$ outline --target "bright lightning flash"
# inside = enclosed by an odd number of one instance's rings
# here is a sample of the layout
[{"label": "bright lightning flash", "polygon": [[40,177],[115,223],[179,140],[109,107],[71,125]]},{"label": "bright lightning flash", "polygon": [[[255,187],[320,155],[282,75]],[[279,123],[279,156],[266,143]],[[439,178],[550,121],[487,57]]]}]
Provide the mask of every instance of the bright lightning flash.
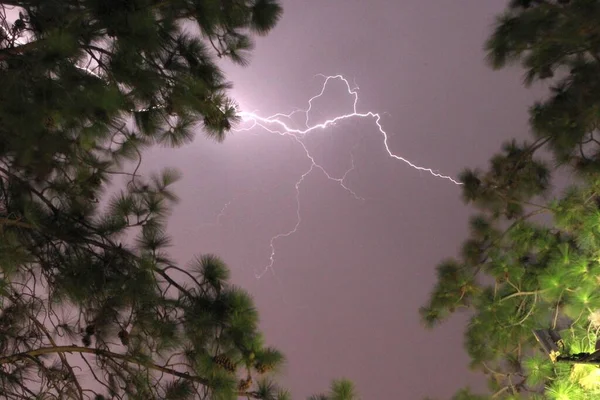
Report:
[{"label": "bright lightning flash", "polygon": [[[350,172],[354,169],[354,160],[352,156],[352,166],[339,178],[333,176],[321,165],[317,162],[308,149],[302,138],[313,131],[322,130],[343,120],[358,118],[372,118],[383,138],[383,142],[388,155],[390,157],[403,162],[416,170],[427,172],[437,178],[445,179],[457,185],[462,184],[449,176],[440,174],[430,168],[419,166],[405,158],[393,153],[390,149],[388,143],[388,135],[381,125],[381,115],[372,111],[364,112],[359,112],[357,108],[358,98],[358,87],[352,88],[347,79],[341,75],[328,76],[318,75],[325,79],[320,92],[308,100],[308,108],[304,110],[296,110],[288,114],[278,113],[268,117],[263,117],[253,112],[246,112],[242,111],[238,113],[243,123],[247,121],[251,125],[235,131],[248,131],[258,126],[271,133],[290,137],[302,147],[311,166],[303,173],[295,184],[296,196],[296,223],[293,228],[286,232],[280,233],[272,237],[270,241],[271,252],[268,263],[259,274],[255,268],[255,275],[258,280],[269,270],[275,275],[274,268],[276,250],[275,241],[295,234],[301,224],[300,187],[306,177],[315,170],[320,170],[328,179],[337,183],[357,200],[364,200],[353,191],[345,184],[345,180]],[[328,84],[334,80],[340,81],[345,85],[348,95],[354,98],[352,111],[346,114],[336,116],[323,122],[313,125],[309,125],[310,112],[313,106],[313,102],[324,94]],[[295,113],[302,113],[305,117],[305,128],[299,129],[291,127],[284,120],[290,120]]]},{"label": "bright lightning flash", "polygon": [[[311,164],[308,170],[303,173],[295,184],[297,206],[296,211],[297,217],[295,226],[291,230],[273,236],[270,241],[271,252],[268,263],[261,273],[257,273],[255,269],[255,275],[258,280],[269,270],[274,274],[273,266],[275,262],[275,242],[279,239],[287,237],[296,233],[301,223],[300,204],[300,187],[306,177],[316,169],[320,170],[328,179],[337,183],[357,200],[365,201],[348,187],[344,182],[349,173],[355,169],[354,158],[351,153],[352,166],[341,177],[337,178],[328,173],[325,168],[316,161],[301,138],[314,130],[322,130],[343,120],[355,118],[372,118],[384,138],[383,142],[388,155],[392,158],[404,162],[414,169],[427,172],[435,177],[448,180],[457,185],[462,184],[449,176],[440,174],[429,168],[418,166],[407,159],[395,154],[390,150],[388,142],[388,135],[381,125],[381,114],[370,111],[361,113],[357,111],[358,95],[358,87],[352,88],[347,79],[341,75],[327,76],[318,74],[325,79],[320,92],[308,100],[308,108],[304,110],[298,109],[288,114],[278,113],[268,117],[262,117],[254,112],[243,112],[238,113],[243,122],[251,122],[251,126],[241,129],[235,129],[239,131],[248,131],[258,126],[272,133],[290,137],[301,146]],[[325,93],[328,83],[333,80],[339,80],[345,85],[348,94],[354,98],[353,107],[351,113],[343,114],[314,125],[309,125],[309,115],[313,105],[313,101],[321,97]],[[305,129],[292,128],[285,123],[285,119],[290,120],[295,113],[301,113],[305,115]],[[0,29],[17,44],[22,45],[26,43],[15,37],[4,27],[0,24]],[[217,216],[217,226],[220,222],[231,202],[228,202]],[[103,79],[88,66],[87,67],[75,66],[101,79]],[[149,109],[142,109],[135,112],[143,112]]]}]

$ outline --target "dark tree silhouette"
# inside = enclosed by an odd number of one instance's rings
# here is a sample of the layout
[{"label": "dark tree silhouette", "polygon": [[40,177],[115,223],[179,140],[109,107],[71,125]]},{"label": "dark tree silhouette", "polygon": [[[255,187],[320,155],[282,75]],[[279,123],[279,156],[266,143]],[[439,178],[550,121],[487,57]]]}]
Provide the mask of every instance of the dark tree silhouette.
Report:
[{"label": "dark tree silhouette", "polygon": [[[140,161],[143,148],[155,144],[178,146],[191,141],[197,129],[220,141],[236,120],[235,104],[225,95],[229,85],[214,60],[222,56],[244,65],[252,45],[251,36],[269,33],[283,12],[276,0],[0,0],[0,395],[7,399],[231,399],[235,398],[286,399],[290,395],[272,381],[272,375],[283,363],[282,353],[266,345],[258,326],[258,313],[248,293],[230,283],[228,269],[218,257],[204,254],[185,267],[176,264],[165,250],[171,242],[164,229],[170,208],[177,199],[170,186],[178,179],[178,172],[168,169],[147,179],[125,170],[124,162]],[[106,193],[113,177],[126,176],[128,185],[117,193]]]}]

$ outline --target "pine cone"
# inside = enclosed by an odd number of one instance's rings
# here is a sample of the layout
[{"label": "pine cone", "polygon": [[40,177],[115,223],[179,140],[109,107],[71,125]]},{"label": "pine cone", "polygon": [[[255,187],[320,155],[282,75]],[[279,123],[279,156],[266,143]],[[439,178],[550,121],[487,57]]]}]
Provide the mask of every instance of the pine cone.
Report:
[{"label": "pine cone", "polygon": [[221,365],[222,365],[225,360],[227,359],[226,356],[222,355],[218,355],[214,357],[213,356],[213,360],[216,364]]},{"label": "pine cone", "polygon": [[244,392],[251,388],[252,382],[253,382],[251,377],[249,376],[247,377],[249,378],[240,380],[238,386],[238,390]]},{"label": "pine cone", "polygon": [[118,336],[121,342],[124,346],[127,346],[129,343],[129,333],[125,330],[121,330],[118,334]]},{"label": "pine cone", "polygon": [[165,110],[167,114],[171,116],[175,116],[176,114],[174,111],[174,110],[172,102],[168,101],[166,105],[165,106]]},{"label": "pine cone", "polygon": [[231,360],[227,357],[225,355],[221,354],[221,355],[216,356],[212,359],[215,363],[229,372],[235,372],[235,366]]},{"label": "pine cone", "polygon": [[227,371],[232,373],[235,372],[236,369],[234,364],[230,361],[228,359],[228,362],[223,366]]},{"label": "pine cone", "polygon": [[47,116],[44,120],[44,126],[47,130],[51,130],[55,128],[55,123],[54,119],[50,116]]},{"label": "pine cone", "polygon": [[268,366],[262,363],[256,363],[255,365],[255,369],[261,374],[263,374],[267,372],[271,369],[270,366]]},{"label": "pine cone", "polygon": [[13,32],[18,33],[25,29],[26,28],[25,21],[22,19],[20,18],[16,20],[15,21],[13,25]]}]

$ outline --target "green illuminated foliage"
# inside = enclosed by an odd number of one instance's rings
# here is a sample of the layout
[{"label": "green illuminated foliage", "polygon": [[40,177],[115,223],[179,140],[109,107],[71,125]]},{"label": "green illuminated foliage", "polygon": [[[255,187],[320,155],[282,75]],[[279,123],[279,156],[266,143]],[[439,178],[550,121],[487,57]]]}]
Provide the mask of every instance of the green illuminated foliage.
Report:
[{"label": "green illuminated foliage", "polygon": [[[438,280],[427,304],[420,309],[426,326],[434,326],[458,310],[468,310],[470,318],[465,335],[465,347],[471,359],[471,367],[489,375],[490,397],[497,399],[530,398],[565,399],[595,399],[600,397],[600,367],[552,363],[543,352],[532,333],[533,329],[556,329],[566,342],[562,353],[573,354],[594,351],[600,324],[600,146],[597,138],[600,119],[600,0],[514,0],[499,18],[486,47],[490,64],[496,69],[519,63],[525,70],[525,85],[541,80],[551,86],[549,94],[529,109],[533,140],[524,142],[510,141],[491,160],[487,170],[466,170],[461,176],[464,200],[479,211],[471,221],[471,232],[458,258],[442,262],[438,268]],[[554,176],[572,176],[569,187],[558,192],[553,186]],[[460,391],[456,398],[475,398],[467,391]]]}]

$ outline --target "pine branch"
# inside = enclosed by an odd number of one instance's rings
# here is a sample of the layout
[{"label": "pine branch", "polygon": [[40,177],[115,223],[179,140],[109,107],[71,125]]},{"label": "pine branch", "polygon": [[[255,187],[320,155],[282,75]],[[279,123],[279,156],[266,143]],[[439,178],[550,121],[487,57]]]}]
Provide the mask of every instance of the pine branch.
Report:
[{"label": "pine branch", "polygon": [[505,386],[499,390],[491,396],[491,399],[495,399],[503,393],[509,390],[509,386]]},{"label": "pine branch", "polygon": [[194,298],[194,296],[186,289],[174,280],[163,270],[159,268],[155,268],[154,271],[158,273],[160,275],[170,284],[175,287],[183,293],[190,298]]},{"label": "pine branch", "polygon": [[35,357],[48,354],[81,353],[93,354],[109,358],[122,360],[131,363],[182,378],[189,379],[202,384],[206,384],[209,382],[202,378],[161,366],[157,364],[145,362],[135,359],[134,357],[105,350],[71,345],[73,346],[49,346],[36,349],[7,356],[0,358],[0,365],[14,363],[22,359]]},{"label": "pine branch", "polygon": [[[109,385],[99,378],[97,374],[94,372],[95,368],[91,366],[91,365],[83,353],[79,353],[80,356],[84,362],[88,367],[91,374],[97,382],[106,388],[109,392],[110,393],[112,389]],[[118,397],[119,399],[123,399],[123,397],[117,394],[113,394],[114,397]]]},{"label": "pine branch", "polygon": [[[59,353],[59,356],[63,364],[67,369],[72,377],[72,379],[77,389],[79,395],[79,399],[84,400],[83,390],[72,367],[69,363],[64,353]],[[45,334],[52,346],[56,347],[57,345],[50,333],[45,326],[41,323],[32,315],[28,315],[29,317],[40,330]]]},{"label": "pine branch", "polygon": [[548,290],[549,289],[542,289],[544,290],[528,291],[519,291],[507,296],[500,299],[500,303],[511,298],[517,297],[519,296],[536,295],[540,293],[542,293]]},{"label": "pine branch", "polygon": [[[197,375],[192,375],[188,373],[179,371],[150,362],[139,360],[132,356],[112,352],[107,350],[70,345],[72,346],[52,346],[44,347],[3,357],[0,358],[0,365],[10,364],[25,359],[34,358],[41,355],[52,354],[76,353],[83,354],[93,354],[99,356],[126,361],[128,363],[135,364],[139,366],[187,380],[202,384],[209,387],[210,381]],[[238,395],[244,397],[254,398],[258,399],[257,394],[253,392],[239,392]]]},{"label": "pine branch", "polygon": [[3,61],[13,56],[20,55],[26,52],[26,51],[30,51],[38,47],[42,40],[37,40],[15,47],[0,49],[0,61]]},{"label": "pine branch", "polygon": [[19,219],[12,219],[4,218],[0,217],[0,230],[2,226],[15,226],[30,229],[34,229],[34,228],[31,224],[24,222],[23,222]]},{"label": "pine branch", "polygon": [[[15,47],[0,49],[0,61],[4,61],[12,56],[20,55],[28,51],[36,49],[45,39],[38,39],[22,45]],[[72,13],[66,18],[68,22],[72,22],[78,17],[84,15],[85,10],[82,9]],[[152,5],[148,8],[158,8],[168,6],[173,0],[162,0]],[[22,7],[22,5],[17,3],[18,2],[0,0],[0,5],[7,5],[17,7]],[[83,47],[93,48],[96,50],[101,50],[89,44]]]},{"label": "pine branch", "polygon": [[[79,239],[86,243],[96,246],[105,250],[113,250],[118,249],[126,255],[135,259],[139,259],[136,255],[124,249],[106,237],[102,237],[108,242],[108,244],[101,242],[89,237],[81,236]],[[190,292],[170,277],[165,269],[156,268],[155,272],[161,276],[170,284],[175,287],[190,298],[194,297]],[[0,227],[2,224],[18,226],[29,229],[37,229],[30,224],[16,220],[12,220],[0,218]],[[61,212],[53,206],[45,197],[30,186],[29,189],[41,199],[55,214],[59,214]],[[0,171],[19,179],[19,177],[0,167]],[[96,234],[96,230],[93,227],[86,224],[82,224],[87,228]],[[172,269],[177,267],[171,266]],[[178,268],[180,271],[184,271]],[[22,181],[24,183],[28,182]]]},{"label": "pine branch", "polygon": [[160,271],[165,273],[166,274],[167,269],[174,269],[186,275],[200,288],[202,287],[201,283],[191,274],[187,271],[174,265],[170,265],[162,269],[159,269]]}]

